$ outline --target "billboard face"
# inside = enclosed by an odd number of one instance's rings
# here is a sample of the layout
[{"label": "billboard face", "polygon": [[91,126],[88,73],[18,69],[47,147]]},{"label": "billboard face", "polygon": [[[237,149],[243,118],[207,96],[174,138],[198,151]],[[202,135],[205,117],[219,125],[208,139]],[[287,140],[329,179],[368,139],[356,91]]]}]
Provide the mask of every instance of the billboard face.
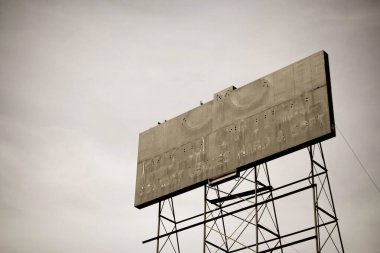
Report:
[{"label": "billboard face", "polygon": [[306,58],[237,89],[233,86],[215,94],[213,100],[141,133],[139,137],[139,142],[135,200],[135,207],[141,208],[207,183],[210,180],[222,177],[249,167],[278,157],[312,144],[335,136],[328,62],[328,56],[323,50]]}]

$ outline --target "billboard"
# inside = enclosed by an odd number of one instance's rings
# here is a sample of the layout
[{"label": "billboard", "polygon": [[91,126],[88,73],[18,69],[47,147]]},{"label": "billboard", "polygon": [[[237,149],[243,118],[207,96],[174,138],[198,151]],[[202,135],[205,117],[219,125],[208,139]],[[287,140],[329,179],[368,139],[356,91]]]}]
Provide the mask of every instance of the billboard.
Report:
[{"label": "billboard", "polygon": [[164,199],[192,189],[224,176],[239,173],[239,171],[297,150],[312,144],[335,136],[328,59],[327,53],[321,51],[239,88],[232,86],[215,94],[212,100],[178,116],[141,133],[139,139],[135,197],[135,207],[142,208]]}]

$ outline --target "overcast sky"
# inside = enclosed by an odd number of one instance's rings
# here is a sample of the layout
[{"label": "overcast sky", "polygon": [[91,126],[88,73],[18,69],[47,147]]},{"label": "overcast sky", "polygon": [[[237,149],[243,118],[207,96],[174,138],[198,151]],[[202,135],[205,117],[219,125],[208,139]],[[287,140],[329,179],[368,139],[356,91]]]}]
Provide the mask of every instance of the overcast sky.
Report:
[{"label": "overcast sky", "polygon": [[[210,101],[214,93],[232,85],[239,87],[322,49],[329,53],[333,96],[336,123],[376,183],[380,185],[379,111],[380,83],[380,1],[374,1],[163,1],[38,1],[0,0],[0,252],[13,253],[154,252],[154,243],[142,245],[141,241],[155,235],[157,223],[157,205],[140,210],[133,208],[137,156],[138,134],[162,121],[173,117],[199,105],[199,100]],[[346,252],[360,252],[377,253],[380,247],[380,193],[371,182],[338,131],[337,137],[324,142],[325,154]],[[286,178],[285,168],[277,168],[282,164],[280,160],[269,163],[272,175],[278,174]],[[186,240],[182,252],[201,252],[201,248],[191,248],[192,243]],[[303,154],[301,150],[293,155],[294,160],[303,160]],[[196,191],[187,198],[202,198],[202,193]],[[201,235],[194,235],[196,244],[201,245]],[[178,209],[192,209],[185,204]]]}]

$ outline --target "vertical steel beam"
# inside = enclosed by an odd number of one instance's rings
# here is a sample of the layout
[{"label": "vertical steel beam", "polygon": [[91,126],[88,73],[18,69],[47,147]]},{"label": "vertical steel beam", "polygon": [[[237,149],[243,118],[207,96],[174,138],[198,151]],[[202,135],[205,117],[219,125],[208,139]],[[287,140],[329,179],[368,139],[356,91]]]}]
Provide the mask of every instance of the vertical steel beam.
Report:
[{"label": "vertical steel beam", "polygon": [[[180,253],[180,248],[179,241],[177,224],[175,212],[173,199],[171,198],[164,200],[159,202],[158,207],[158,222],[156,242],[156,253],[160,253],[164,250],[167,243],[169,242],[175,253]],[[162,227],[164,231],[163,232],[167,234],[167,233],[171,233],[175,234],[177,246],[176,247],[171,238],[171,235],[167,236],[167,237],[164,242],[160,246],[160,238],[162,238],[161,231],[161,227]],[[171,230],[168,230],[167,225],[166,227],[164,221],[169,222],[170,222],[171,226]],[[166,209],[170,208],[168,209],[170,210],[166,210],[167,214],[163,214],[165,205],[166,203]],[[168,214],[170,214],[171,216],[172,217],[168,218]]]},{"label": "vertical steel beam", "polygon": [[256,229],[256,252],[259,252],[259,224],[258,213],[258,209],[257,202],[258,204],[257,198],[258,180],[258,171],[259,166],[255,166],[254,171],[255,169],[255,206],[255,211]]},{"label": "vertical steel beam", "polygon": [[318,219],[317,200],[317,187],[315,184],[315,177],[313,159],[313,152],[314,154],[313,146],[309,146],[308,149],[308,151],[310,156],[311,168],[311,184],[313,185],[312,189],[313,199],[313,207],[314,223],[315,227],[316,245],[316,253],[320,253],[319,239],[320,237],[318,230]]},{"label": "vertical steel beam", "polygon": [[[275,206],[274,201],[272,201],[272,206],[274,213],[276,229],[278,235],[280,247],[281,247],[281,253],[283,253],[282,243],[281,236],[280,232],[279,227],[278,221],[277,214]],[[265,163],[265,172],[269,186],[271,186],[272,186],[267,165],[267,163]],[[270,190],[270,198],[273,199],[273,188],[271,187]]]},{"label": "vertical steel beam", "polygon": [[174,222],[174,230],[176,231],[175,235],[176,233],[176,237],[177,245],[178,253],[180,253],[179,239],[178,236],[177,227],[177,223],[175,213],[173,198],[170,198],[169,201],[170,207],[171,209]]},{"label": "vertical steel beam", "polygon": [[207,197],[207,185],[205,185],[204,188],[204,205],[203,222],[204,220],[203,227],[203,253],[206,253],[206,221],[205,223],[206,219],[206,213]]},{"label": "vertical steel beam", "polygon": [[[337,229],[340,242],[340,245],[343,253],[345,252],[344,249],[343,242],[341,234],[337,217],[336,210],[333,198],[330,182],[327,171],[327,169],[326,170],[326,177],[328,188],[329,194],[330,192],[330,197],[336,222]],[[323,162],[323,165],[326,169],[326,164],[324,156],[323,148],[321,143],[318,143],[319,151],[320,151]]]},{"label": "vertical steel beam", "polygon": [[[224,237],[225,245],[227,252],[228,250],[228,241],[226,229],[224,218],[225,217],[222,217],[222,221]],[[218,198],[221,198],[218,184],[216,187],[217,195]],[[223,214],[223,201],[220,205],[220,214]]]},{"label": "vertical steel beam", "polygon": [[[311,164],[311,183],[314,185],[313,190],[313,201],[315,225],[316,242],[317,248],[317,253],[320,253],[326,244],[330,239],[338,253],[341,252],[335,242],[332,236],[333,232],[336,226],[339,239],[339,244],[343,253],[344,253],[344,248],[337,217],[336,212],[335,205],[333,199],[328,173],[321,143],[317,144],[309,147],[308,148]],[[322,191],[325,193],[326,199],[329,203],[331,208],[332,214],[320,206],[319,200],[323,197]],[[322,219],[323,214],[331,218],[335,224],[334,228],[330,231],[327,226]],[[327,236],[323,243],[321,242],[322,234],[321,229],[323,228],[326,230]],[[322,162],[316,162],[316,146]],[[320,185],[320,190],[318,194],[318,184],[315,180],[315,178],[318,178]],[[323,169],[323,173],[318,173],[317,168]],[[320,218],[323,224],[320,224]],[[327,186],[325,186],[325,182],[327,182]]]},{"label": "vertical steel beam", "polygon": [[[160,231],[161,215],[161,200],[158,205],[158,221],[157,236],[158,237],[160,236]],[[160,239],[158,238],[157,238],[156,249],[156,253],[159,253],[159,243]]]}]

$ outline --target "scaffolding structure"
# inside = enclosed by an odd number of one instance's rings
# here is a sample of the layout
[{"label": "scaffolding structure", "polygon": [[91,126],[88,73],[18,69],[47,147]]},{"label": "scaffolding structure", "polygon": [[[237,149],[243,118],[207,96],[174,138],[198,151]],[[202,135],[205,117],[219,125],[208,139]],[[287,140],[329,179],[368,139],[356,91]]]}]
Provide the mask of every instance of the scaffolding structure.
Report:
[{"label": "scaffolding structure", "polygon": [[[142,242],[146,243],[155,240],[157,244],[156,253],[169,252],[180,253],[179,232],[198,226],[203,226],[203,253],[220,252],[255,252],[259,253],[274,252],[279,252],[283,253],[290,248],[297,252],[293,245],[299,244],[309,241],[315,241],[315,253],[330,252],[344,253],[344,248],[338,222],[325,160],[323,152],[322,145],[319,143],[306,148],[310,158],[310,172],[308,176],[281,186],[274,187],[271,183],[267,163],[260,164],[241,172],[238,177],[225,183],[204,185],[204,212],[179,221],[176,220],[173,199],[169,198],[159,203],[157,236]],[[308,190],[311,194],[313,214],[313,225],[285,234],[280,232],[280,227],[278,215],[281,211],[276,210],[275,202],[279,200]],[[181,225],[190,222],[190,225]]]}]

